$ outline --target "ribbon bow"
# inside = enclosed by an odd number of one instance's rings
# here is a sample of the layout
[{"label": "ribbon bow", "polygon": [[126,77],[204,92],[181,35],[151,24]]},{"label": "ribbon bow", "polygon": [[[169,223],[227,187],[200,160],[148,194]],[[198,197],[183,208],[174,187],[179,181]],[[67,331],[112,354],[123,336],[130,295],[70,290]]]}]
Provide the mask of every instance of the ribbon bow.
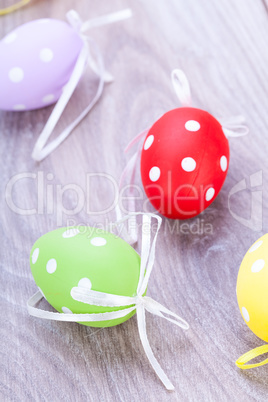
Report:
[{"label": "ribbon bow", "polygon": [[[32,154],[32,158],[37,161],[41,161],[61,144],[73,130],[85,117],[98,101],[102,94],[105,82],[111,82],[113,79],[111,75],[105,71],[103,60],[100,49],[92,38],[88,37],[84,32],[89,29],[99,26],[106,25],[118,21],[124,20],[132,16],[131,9],[126,9],[121,11],[94,19],[87,21],[83,23],[76,11],[70,10],[66,16],[70,24],[78,33],[83,41],[83,46],[78,57],[72,73],[67,84],[65,86],[61,96],[57,102],[49,118],[34,147]],[[52,141],[47,146],[46,144],[61,116],[75,89],[87,65],[99,76],[99,82],[97,90],[94,97],[89,104],[77,118],[69,125]],[[91,48],[95,56],[96,63],[91,54]]]},{"label": "ribbon bow", "polygon": [[[71,295],[77,301],[92,305],[106,307],[124,307],[123,309],[115,311],[95,314],[71,314],[55,313],[38,309],[34,306],[42,299],[42,295],[39,291],[28,300],[28,311],[30,315],[41,318],[63,321],[82,322],[91,322],[111,320],[124,317],[136,309],[138,327],[140,338],[145,352],[153,368],[165,387],[169,390],[174,390],[174,386],[168,378],[155,357],[149,343],[146,331],[145,311],[163,318],[176,325],[186,330],[190,327],[187,322],[177,315],[169,310],[165,307],[151,298],[144,295],[146,291],[149,279],[152,271],[155,258],[155,253],[156,241],[162,220],[159,216],[152,214],[147,214],[137,213],[134,215],[143,215],[142,230],[141,258],[139,278],[136,295],[132,297],[104,293],[80,287],[73,288]],[[157,219],[158,224],[155,236],[151,242],[151,218]],[[116,227],[131,217],[126,215],[121,221],[115,223]]]}]

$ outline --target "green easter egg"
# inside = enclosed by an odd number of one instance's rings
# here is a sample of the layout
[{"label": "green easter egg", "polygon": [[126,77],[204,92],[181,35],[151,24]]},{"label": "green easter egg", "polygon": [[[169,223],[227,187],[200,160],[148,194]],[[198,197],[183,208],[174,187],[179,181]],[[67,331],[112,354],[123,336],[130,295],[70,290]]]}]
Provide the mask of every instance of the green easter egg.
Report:
[{"label": "green easter egg", "polygon": [[[59,313],[100,313],[119,310],[130,307],[101,307],[82,303],[73,299],[71,295],[72,288],[79,286],[101,292],[125,296],[135,296],[139,280],[140,264],[140,256],[128,243],[111,233],[94,228],[81,226],[69,228],[61,228],[45,234],[36,241],[31,251],[30,262],[32,272],[35,282],[46,299]],[[117,325],[125,321],[135,314],[135,310],[124,317],[107,321],[89,322],[83,322],[82,324],[94,327],[107,327]]]}]

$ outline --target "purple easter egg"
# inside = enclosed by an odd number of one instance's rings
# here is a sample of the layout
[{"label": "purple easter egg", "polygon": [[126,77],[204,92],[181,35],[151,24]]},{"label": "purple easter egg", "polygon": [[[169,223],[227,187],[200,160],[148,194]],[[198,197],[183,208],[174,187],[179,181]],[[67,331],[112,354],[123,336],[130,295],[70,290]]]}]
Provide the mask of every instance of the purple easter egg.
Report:
[{"label": "purple easter egg", "polygon": [[31,110],[40,108],[55,103],[61,95],[63,88],[68,81],[74,68],[76,62],[83,45],[83,41],[75,29],[63,21],[52,19],[38,19],[22,25],[11,32],[0,41],[0,109],[7,110]]}]

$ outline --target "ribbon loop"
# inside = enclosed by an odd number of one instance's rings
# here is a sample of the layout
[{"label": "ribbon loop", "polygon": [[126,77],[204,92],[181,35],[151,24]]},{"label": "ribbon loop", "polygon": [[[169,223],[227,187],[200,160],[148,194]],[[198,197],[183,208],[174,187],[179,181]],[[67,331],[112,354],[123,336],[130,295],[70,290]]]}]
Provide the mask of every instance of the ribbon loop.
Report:
[{"label": "ribbon loop", "polygon": [[174,69],[171,74],[171,78],[173,86],[174,89],[178,98],[182,105],[183,106],[191,106],[192,101],[191,100],[191,94],[190,85],[186,75],[182,70],[178,69]]},{"label": "ribbon loop", "polygon": [[[28,310],[29,314],[39,318],[75,322],[91,322],[111,320],[124,317],[136,310],[138,327],[140,338],[145,352],[154,370],[162,382],[168,390],[174,390],[174,387],[164,372],[153,353],[148,340],[146,331],[145,310],[155,315],[165,319],[183,329],[190,328],[186,321],[151,298],[144,295],[146,291],[148,283],[155,259],[155,246],[162,220],[159,216],[152,214],[135,213],[126,216],[113,225],[117,226],[136,215],[143,215],[142,231],[141,260],[139,278],[136,295],[132,296],[126,296],[110,294],[87,289],[88,288],[76,287],[72,288],[71,295],[74,300],[90,305],[105,307],[123,307],[121,309],[104,313],[72,314],[55,313],[38,309],[34,306],[43,298],[41,292],[38,292],[29,299],[28,304]],[[156,233],[151,241],[151,222],[152,218],[157,219],[158,224]]]},{"label": "ribbon loop", "polygon": [[233,126],[228,128],[226,127],[222,127],[223,131],[227,138],[229,138],[233,137],[233,138],[237,137],[241,137],[247,135],[249,132],[249,128],[245,125],[233,125]]},{"label": "ribbon loop", "polygon": [[264,354],[268,353],[268,345],[266,344],[249,351],[243,355],[238,359],[237,358],[236,365],[241,369],[249,369],[259,367],[268,364],[268,358],[258,363],[251,364],[247,364],[247,363],[255,358]]},{"label": "ribbon loop", "polygon": [[240,115],[236,115],[238,116],[229,117],[231,118],[220,119],[220,122],[222,126],[223,131],[227,138],[234,137],[239,137],[247,135],[249,132],[249,128],[244,124],[245,120],[244,116]]}]

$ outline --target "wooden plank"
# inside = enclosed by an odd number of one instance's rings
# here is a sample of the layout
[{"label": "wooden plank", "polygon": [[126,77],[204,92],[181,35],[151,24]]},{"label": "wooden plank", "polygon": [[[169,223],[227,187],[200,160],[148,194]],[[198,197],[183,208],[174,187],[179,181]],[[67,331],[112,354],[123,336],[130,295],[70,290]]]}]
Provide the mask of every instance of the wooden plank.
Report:
[{"label": "wooden plank", "polygon": [[[267,168],[266,141],[268,121],[268,91],[267,13],[261,0],[183,1],[129,1],[117,0],[112,3],[93,0],[77,2],[77,10],[85,19],[130,6],[134,13],[132,20],[91,31],[102,50],[106,65],[115,78],[114,83],[107,85],[102,99],[80,126],[57,150],[40,164],[33,163],[30,156],[35,141],[50,113],[52,108],[29,112],[0,112],[1,150],[1,192],[4,196],[9,179],[19,173],[39,174],[38,178],[24,179],[16,183],[12,196],[15,204],[24,209],[38,207],[37,182],[44,191],[41,201],[52,190],[52,195],[41,213],[28,216],[13,213],[2,196],[0,294],[1,367],[0,386],[1,400],[30,401],[141,401],[214,401],[267,400],[267,367],[242,373],[233,364],[242,353],[262,344],[244,324],[237,305],[235,291],[238,267],[247,249],[268,228],[267,199]],[[43,321],[28,316],[25,302],[36,288],[30,272],[28,260],[31,247],[39,236],[61,224],[66,225],[71,219],[76,223],[92,224],[115,219],[115,213],[89,215],[85,207],[78,213],[67,216],[63,207],[72,209],[76,204],[76,194],[66,190],[62,207],[58,192],[73,182],[86,193],[86,174],[100,172],[118,180],[127,160],[122,150],[136,134],[153,123],[160,114],[179,105],[170,83],[170,72],[175,66],[185,70],[190,80],[194,103],[219,118],[244,114],[251,134],[244,138],[230,140],[231,160],[229,172],[221,194],[209,209],[189,223],[186,231],[174,222],[164,220],[157,247],[156,262],[147,293],[188,320],[192,328],[185,333],[157,317],[147,316],[148,336],[157,358],[176,387],[176,393],[168,393],[157,379],[145,357],[140,342],[135,318],[117,327],[98,330],[76,324]],[[66,11],[75,6],[71,0],[33,1],[31,5],[0,20],[0,37],[22,23],[41,17],[63,18]],[[262,193],[263,207],[257,202],[254,213],[262,210],[262,227],[255,231],[246,227],[233,217],[228,209],[228,195],[234,185],[245,178],[248,185],[250,176],[260,170],[263,174],[262,185],[235,195],[231,203],[232,213],[249,218],[252,192],[259,189]],[[89,71],[81,82],[57,128],[58,133],[79,113],[93,95],[97,82]],[[93,178],[87,199],[91,213],[108,207],[114,198],[112,186],[108,178]],[[209,223],[214,234],[203,233]],[[139,204],[140,210],[145,197]]]}]

